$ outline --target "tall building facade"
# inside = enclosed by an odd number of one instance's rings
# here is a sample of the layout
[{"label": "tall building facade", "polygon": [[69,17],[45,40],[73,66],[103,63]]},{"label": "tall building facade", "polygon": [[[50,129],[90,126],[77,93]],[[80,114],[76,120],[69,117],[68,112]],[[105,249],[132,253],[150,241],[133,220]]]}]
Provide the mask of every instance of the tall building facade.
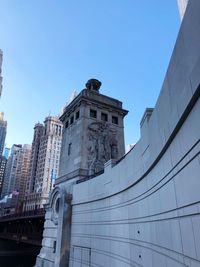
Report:
[{"label": "tall building facade", "polygon": [[3,54],[2,50],[0,48],[0,97],[1,99],[2,89],[2,78],[3,80],[2,75],[2,68]]},{"label": "tall building facade", "polygon": [[7,121],[4,121],[4,113],[2,112],[0,112],[0,157],[3,153],[4,147],[6,135],[7,129]]},{"label": "tall building facade", "polygon": [[27,184],[26,191],[26,195],[24,203],[24,210],[31,210],[35,209],[42,208],[44,204],[48,201],[49,193],[53,187],[55,179],[58,177],[58,172],[60,156],[60,152],[62,136],[62,122],[56,117],[49,116],[44,120],[44,125],[40,124],[36,124],[34,131],[34,136],[32,146],[31,158],[30,167],[30,175]]},{"label": "tall building facade", "polygon": [[178,2],[178,6],[181,19],[182,20],[185,13],[186,7],[187,9],[187,5],[189,1],[190,0],[177,0]]},{"label": "tall building facade", "polygon": [[27,181],[26,189],[27,193],[33,193],[35,184],[36,174],[38,163],[39,150],[42,137],[44,130],[44,125],[39,123],[37,123],[34,128],[34,134],[32,143],[31,156],[29,172],[29,178]]},{"label": "tall building facade", "polygon": [[13,191],[16,178],[16,174],[17,164],[19,160],[20,150],[22,149],[22,145],[20,143],[19,145],[15,144],[14,144],[11,149],[11,153],[9,158],[8,159],[6,167],[4,179],[3,183],[2,192],[1,196],[3,197],[10,194]]},{"label": "tall building facade", "polygon": [[23,207],[23,202],[25,195],[26,186],[28,178],[29,172],[30,163],[31,155],[31,145],[27,144],[25,144],[19,152],[17,164],[16,169],[16,173],[15,180],[12,187],[10,191],[12,194],[12,200],[11,205],[13,208],[15,213],[16,212],[21,212]]},{"label": "tall building facade", "polygon": [[0,156],[0,195],[1,195],[3,183],[5,174],[6,166],[7,162],[7,158],[3,156]]}]

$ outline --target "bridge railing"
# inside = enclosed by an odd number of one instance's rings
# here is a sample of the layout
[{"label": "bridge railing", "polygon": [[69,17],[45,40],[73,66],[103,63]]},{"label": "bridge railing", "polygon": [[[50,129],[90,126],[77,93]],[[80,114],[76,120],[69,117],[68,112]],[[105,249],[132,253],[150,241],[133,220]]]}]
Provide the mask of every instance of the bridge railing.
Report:
[{"label": "bridge railing", "polygon": [[41,208],[42,209],[37,209],[28,211],[24,211],[19,213],[15,213],[3,215],[0,217],[0,221],[11,219],[25,218],[29,217],[33,217],[44,216],[45,214],[45,209]]}]

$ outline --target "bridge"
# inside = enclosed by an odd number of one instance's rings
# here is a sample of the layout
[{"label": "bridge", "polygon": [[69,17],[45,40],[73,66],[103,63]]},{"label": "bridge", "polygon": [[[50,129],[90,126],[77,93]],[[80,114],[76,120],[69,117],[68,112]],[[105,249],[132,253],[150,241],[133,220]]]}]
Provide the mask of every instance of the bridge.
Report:
[{"label": "bridge", "polygon": [[8,240],[13,240],[17,242],[18,243],[26,243],[38,246],[41,246],[43,230],[45,217],[45,210],[43,209],[36,209],[38,210],[27,211],[19,213],[11,214],[0,217],[0,238]]}]

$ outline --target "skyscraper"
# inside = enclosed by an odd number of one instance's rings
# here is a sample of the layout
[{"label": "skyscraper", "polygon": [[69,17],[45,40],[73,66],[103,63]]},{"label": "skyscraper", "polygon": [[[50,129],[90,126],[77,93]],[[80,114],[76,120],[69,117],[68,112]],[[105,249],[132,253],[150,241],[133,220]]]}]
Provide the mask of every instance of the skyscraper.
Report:
[{"label": "skyscraper", "polygon": [[26,192],[30,193],[34,192],[34,188],[36,176],[36,174],[38,163],[39,150],[42,137],[44,130],[44,125],[40,123],[37,123],[34,128],[34,134],[32,144],[31,155],[29,171],[29,177],[27,181],[26,190]]},{"label": "skyscraper", "polygon": [[185,13],[186,8],[189,1],[190,0],[177,0],[178,2],[179,11],[181,19],[182,20]]},{"label": "skyscraper", "polygon": [[25,144],[19,152],[18,159],[17,163],[16,170],[15,180],[12,187],[12,200],[11,205],[15,212],[23,211],[22,210],[22,203],[24,199],[26,186],[27,181],[29,172],[30,161],[31,155],[31,145],[27,144]]},{"label": "skyscraper", "polygon": [[24,198],[25,188],[28,176],[31,152],[31,146],[26,144],[27,145],[21,146],[23,145],[13,145],[9,159],[8,159],[5,173],[3,182],[2,197],[6,196],[7,195],[12,195],[12,196],[6,204],[5,206],[9,207],[9,210],[14,212],[19,211],[20,208],[22,208],[22,202]]},{"label": "skyscraper", "polygon": [[0,112],[0,157],[3,153],[3,152],[5,141],[6,134],[7,128],[7,121],[4,121],[4,113],[2,112]]},{"label": "skyscraper", "polygon": [[49,116],[44,120],[44,125],[40,124],[36,124],[34,128],[34,135],[32,145],[31,160],[30,165],[29,178],[27,182],[25,202],[24,203],[24,210],[30,210],[38,208],[42,208],[48,199],[49,193],[53,185],[55,179],[58,175],[58,169],[60,157],[60,152],[62,136],[62,124],[60,120],[56,117]]},{"label": "skyscraper", "polygon": [[1,196],[3,197],[11,193],[12,193],[14,187],[16,176],[16,171],[17,165],[19,158],[21,148],[22,150],[22,146],[21,144],[19,145],[14,144],[12,147],[11,152],[11,154],[7,162],[4,179],[3,183],[2,192]]},{"label": "skyscraper", "polygon": [[2,156],[0,156],[0,196],[1,194],[3,183],[5,172],[7,160],[6,157]]},{"label": "skyscraper", "polygon": [[2,72],[2,68],[3,54],[2,50],[0,48],[0,97],[1,99],[2,89],[2,79],[3,79],[1,74]]}]

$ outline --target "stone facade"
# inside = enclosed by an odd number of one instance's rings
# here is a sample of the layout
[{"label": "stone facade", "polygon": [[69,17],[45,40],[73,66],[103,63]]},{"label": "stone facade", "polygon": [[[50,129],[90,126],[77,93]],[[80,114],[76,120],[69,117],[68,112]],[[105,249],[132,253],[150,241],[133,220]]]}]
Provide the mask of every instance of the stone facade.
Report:
[{"label": "stone facade", "polygon": [[123,119],[127,112],[126,110],[122,109],[122,103],[115,99],[105,96],[101,94],[87,83],[88,88],[84,89],[65,109],[63,114],[60,119],[63,123],[63,135],[61,153],[59,172],[59,178],[56,182],[57,184],[68,180],[72,178],[76,178],[78,179],[86,177],[89,175],[93,175],[103,170],[105,162],[112,158],[118,160],[125,154],[124,143],[124,132]]},{"label": "stone facade", "polygon": [[[86,181],[74,183],[69,180],[58,183],[51,195],[50,202],[47,208],[46,219],[43,242],[43,246],[36,262],[36,267],[92,266],[115,267],[135,266],[152,267],[179,267],[183,266],[196,267],[200,266],[200,196],[199,192],[200,184],[200,125],[199,121],[200,107],[200,37],[199,33],[200,23],[200,0],[190,0],[178,37],[162,88],[154,109],[147,109],[141,121],[141,138],[131,150],[118,162],[111,159],[104,165],[104,173]],[[85,127],[86,133],[89,127]]]},{"label": "stone facade", "polygon": [[[56,186],[51,195],[51,199],[50,204],[46,206],[46,218],[43,242],[43,247],[38,257],[36,266],[64,266],[69,261],[71,218],[71,192],[74,182],[83,178],[89,178],[93,175],[96,175],[104,170],[104,164],[110,160],[117,161],[125,154],[124,141],[124,133],[123,118],[128,112],[122,108],[122,103],[115,99],[103,95],[99,93],[99,81],[92,79],[87,82],[86,87],[65,109],[60,119],[63,123],[63,132],[61,154],[59,172],[59,177],[56,181]],[[56,212],[56,206],[60,207],[59,212]],[[49,236],[50,231],[54,236]],[[59,198],[59,205],[56,204]],[[66,235],[66,228],[68,234]]]}]

